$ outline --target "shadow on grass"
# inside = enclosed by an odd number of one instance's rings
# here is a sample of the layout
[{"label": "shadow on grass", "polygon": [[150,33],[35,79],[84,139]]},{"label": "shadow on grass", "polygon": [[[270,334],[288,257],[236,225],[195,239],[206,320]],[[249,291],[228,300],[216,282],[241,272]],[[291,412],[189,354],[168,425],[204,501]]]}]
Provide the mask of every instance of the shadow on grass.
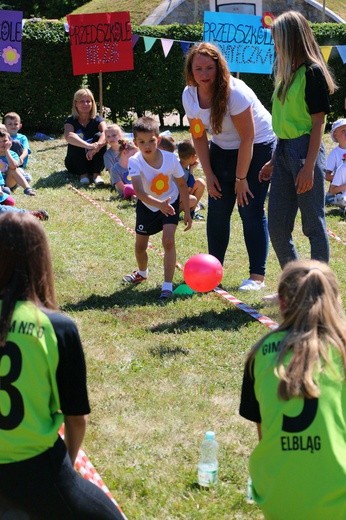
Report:
[{"label": "shadow on grass", "polygon": [[340,220],[345,220],[345,214],[343,209],[336,207],[332,207],[334,208],[330,208],[327,212],[326,210],[326,216],[340,217]]},{"label": "shadow on grass", "polygon": [[149,330],[154,333],[173,333],[177,334],[182,333],[186,333],[198,330],[221,330],[225,331],[230,330],[235,331],[239,329],[253,319],[244,313],[240,313],[236,308],[225,308],[222,312],[218,312],[211,310],[197,314],[199,315],[190,316],[181,318],[173,322],[157,325],[148,329]]},{"label": "shadow on grass", "polygon": [[63,311],[80,311],[96,309],[99,310],[109,310],[114,308],[115,313],[119,307],[123,309],[130,307],[156,304],[161,306],[161,304],[157,301],[160,294],[160,288],[155,288],[144,291],[137,291],[136,286],[130,285],[126,285],[124,288],[112,294],[106,295],[102,295],[92,294],[87,298],[76,303],[72,304],[65,304],[62,308]]},{"label": "shadow on grass", "polygon": [[66,185],[71,183],[71,179],[66,170],[59,170],[61,171],[56,171],[52,173],[46,177],[40,177],[34,184],[34,189],[45,188],[60,188]]},{"label": "shadow on grass", "polygon": [[178,347],[176,346],[171,348],[166,346],[161,345],[156,347],[149,349],[150,354],[155,357],[160,357],[161,359],[166,358],[176,357],[182,355],[186,356],[190,354],[190,350],[186,348],[182,347]]}]

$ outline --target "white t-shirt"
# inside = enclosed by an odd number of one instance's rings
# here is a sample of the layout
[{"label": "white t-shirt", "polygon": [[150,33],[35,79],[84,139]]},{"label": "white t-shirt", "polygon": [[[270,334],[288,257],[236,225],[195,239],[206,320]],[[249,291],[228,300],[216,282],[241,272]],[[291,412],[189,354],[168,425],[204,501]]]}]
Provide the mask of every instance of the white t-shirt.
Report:
[{"label": "white t-shirt", "polygon": [[[340,185],[346,184],[346,162],[343,162],[337,169],[333,179],[332,184],[334,186],[342,186]],[[342,192],[342,196],[346,196],[346,191]]]},{"label": "white t-shirt", "polygon": [[234,126],[231,117],[238,115],[247,109],[250,105],[252,106],[255,129],[255,143],[261,143],[273,141],[275,137],[272,129],[271,116],[259,100],[253,91],[240,79],[230,76],[230,93],[227,112],[223,120],[222,131],[220,134],[213,134],[210,125],[210,109],[202,109],[199,105],[197,87],[191,86],[185,87],[182,96],[182,102],[188,119],[200,119],[206,130],[212,134],[212,141],[223,149],[238,149],[240,144],[240,137]]},{"label": "white t-shirt", "polygon": [[344,149],[339,146],[338,146],[331,150],[331,151],[328,155],[326,161],[326,170],[335,173],[338,168],[342,163],[343,161],[343,157],[346,153],[346,149]]},{"label": "white t-shirt", "polygon": [[[142,182],[145,192],[150,195],[161,201],[165,200],[171,196],[170,204],[174,203],[179,195],[179,190],[173,178],[184,177],[184,172],[175,154],[163,150],[159,150],[162,155],[162,163],[159,169],[154,168],[147,163],[140,152],[138,152],[129,158],[128,168],[131,179],[137,176],[141,177]],[[152,212],[160,211],[157,207],[144,203]]]}]

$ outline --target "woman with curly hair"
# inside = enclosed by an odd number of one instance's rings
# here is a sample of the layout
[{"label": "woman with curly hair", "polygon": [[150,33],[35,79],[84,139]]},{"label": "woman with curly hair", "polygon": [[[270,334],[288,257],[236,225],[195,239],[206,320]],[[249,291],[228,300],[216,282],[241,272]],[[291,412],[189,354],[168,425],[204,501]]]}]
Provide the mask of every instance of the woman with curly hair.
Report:
[{"label": "woman with curly hair", "polygon": [[[267,222],[264,210],[264,203],[269,184],[259,182],[258,175],[263,165],[271,158],[275,142],[271,124],[271,117],[252,90],[241,80],[234,77],[230,74],[226,60],[216,46],[206,41],[192,47],[187,56],[185,64],[185,77],[187,85],[183,92],[182,101],[189,122],[194,144],[207,181],[208,197],[207,236],[209,253],[216,257],[223,263],[230,236],[230,219],[236,200],[243,225],[244,238],[249,258],[249,278],[244,280],[240,286],[239,290],[258,290],[264,287],[265,269],[268,250],[268,239]],[[211,142],[209,147],[207,132],[211,133]]]}]

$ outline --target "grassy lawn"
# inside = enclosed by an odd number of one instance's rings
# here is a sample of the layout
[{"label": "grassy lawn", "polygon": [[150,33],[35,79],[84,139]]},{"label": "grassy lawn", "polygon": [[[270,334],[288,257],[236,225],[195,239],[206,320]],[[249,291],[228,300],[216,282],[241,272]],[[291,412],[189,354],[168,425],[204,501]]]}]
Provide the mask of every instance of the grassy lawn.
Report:
[{"label": "grassy lawn", "polygon": [[[130,520],[216,519],[261,519],[262,515],[256,505],[246,504],[247,460],[256,443],[255,427],[238,416],[238,406],[244,360],[249,347],[269,329],[214,293],[195,295],[186,299],[177,298],[163,307],[157,303],[162,278],[161,235],[152,236],[153,249],[149,253],[150,280],[138,287],[124,287],[121,277],[135,268],[133,227],[135,220],[134,205],[117,200],[108,189],[81,188],[80,192],[97,203],[93,204],[71,188],[75,181],[64,171],[65,141],[59,137],[49,142],[33,142],[29,164],[38,193],[36,198],[25,197],[19,189],[15,195],[18,207],[48,209],[50,220],[44,223],[52,248],[59,306],[78,323],[86,355],[89,391],[92,408],[84,449]],[[247,277],[247,261],[239,218],[235,210],[232,222],[232,236],[225,263],[224,288],[273,320],[279,320],[277,307],[264,307],[261,296],[274,291],[280,270],[272,248],[269,253],[267,287],[262,294],[242,294],[236,291],[241,279]],[[199,445],[207,429],[214,430],[220,445],[219,464],[219,483],[215,490],[200,490],[196,483]],[[181,224],[177,230],[178,261],[182,264],[193,254],[206,251],[205,222],[195,222],[192,230],[184,234]],[[346,304],[345,245],[331,237],[331,266],[338,274]],[[327,208],[328,227],[346,243],[346,222],[339,210]],[[309,256],[307,241],[302,235],[297,221],[295,237],[301,256]],[[177,141],[188,133],[172,129]],[[182,272],[176,269],[175,284],[182,283]],[[327,147],[331,146],[330,136],[324,136]],[[117,221],[111,218],[110,213],[118,217]]]}]

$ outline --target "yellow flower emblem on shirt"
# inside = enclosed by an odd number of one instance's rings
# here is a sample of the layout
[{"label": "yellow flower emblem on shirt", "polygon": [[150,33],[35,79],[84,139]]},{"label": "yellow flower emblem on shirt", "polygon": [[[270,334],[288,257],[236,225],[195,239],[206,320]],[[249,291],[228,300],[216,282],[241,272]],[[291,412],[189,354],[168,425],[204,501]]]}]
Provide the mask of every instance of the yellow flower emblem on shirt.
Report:
[{"label": "yellow flower emblem on shirt", "polygon": [[151,187],[151,191],[157,194],[158,195],[160,195],[168,191],[169,187],[168,176],[163,174],[164,173],[160,173],[152,180]]},{"label": "yellow flower emblem on shirt", "polygon": [[191,120],[190,131],[192,135],[194,138],[198,138],[202,136],[205,129],[204,125],[200,118],[196,118]]},{"label": "yellow flower emblem on shirt", "polygon": [[2,159],[0,159],[0,172],[4,173],[7,172],[8,168],[8,166],[7,162],[6,162]]}]

